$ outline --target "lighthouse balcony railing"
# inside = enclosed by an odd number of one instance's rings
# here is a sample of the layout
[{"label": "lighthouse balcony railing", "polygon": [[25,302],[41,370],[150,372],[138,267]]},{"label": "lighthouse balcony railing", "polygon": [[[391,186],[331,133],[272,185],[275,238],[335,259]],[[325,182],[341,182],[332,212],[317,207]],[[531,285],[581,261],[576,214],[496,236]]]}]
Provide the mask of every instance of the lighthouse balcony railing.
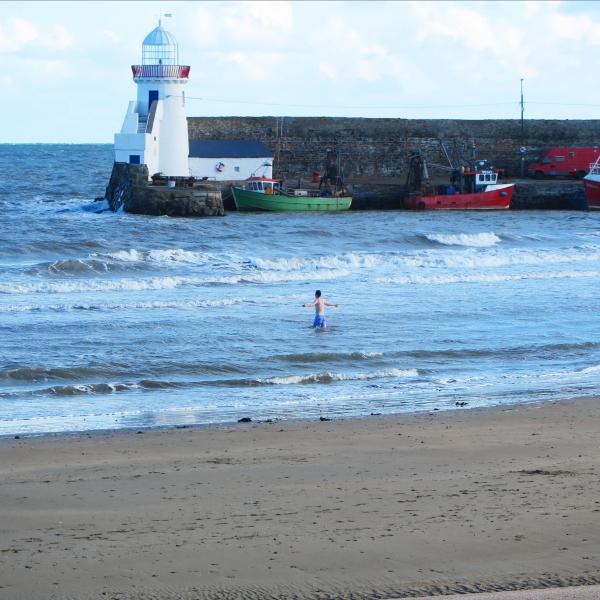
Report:
[{"label": "lighthouse balcony railing", "polygon": [[187,79],[189,76],[190,66],[174,65],[132,65],[133,78],[168,78]]}]

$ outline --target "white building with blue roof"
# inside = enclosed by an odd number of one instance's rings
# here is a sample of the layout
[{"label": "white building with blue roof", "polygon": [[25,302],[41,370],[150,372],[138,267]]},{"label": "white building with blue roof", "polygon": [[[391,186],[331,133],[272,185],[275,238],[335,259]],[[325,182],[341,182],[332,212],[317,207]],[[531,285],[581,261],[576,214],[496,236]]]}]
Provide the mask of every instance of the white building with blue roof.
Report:
[{"label": "white building with blue roof", "polygon": [[192,176],[201,178],[206,177],[217,180],[243,180],[254,174],[271,178],[272,172],[273,155],[266,145],[259,141],[235,140],[189,140],[189,162],[190,172]]},{"label": "white building with blue roof", "polygon": [[243,180],[254,174],[272,177],[273,154],[262,142],[253,140],[195,140],[189,142],[184,88],[188,81],[190,66],[180,65],[178,44],[174,36],[163,28],[161,19],[158,26],[147,35],[142,44],[142,65],[132,65],[133,79],[137,86],[137,99],[130,102],[120,132],[115,135],[115,162],[147,165],[150,177],[158,173],[170,177],[187,177],[191,176],[212,180]]}]

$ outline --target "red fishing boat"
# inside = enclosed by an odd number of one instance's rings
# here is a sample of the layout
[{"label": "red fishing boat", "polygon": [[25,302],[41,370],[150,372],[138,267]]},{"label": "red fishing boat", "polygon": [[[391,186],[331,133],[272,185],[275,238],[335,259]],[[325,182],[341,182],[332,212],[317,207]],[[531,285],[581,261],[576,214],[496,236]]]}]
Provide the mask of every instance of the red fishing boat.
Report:
[{"label": "red fishing boat", "polygon": [[434,185],[430,183],[425,161],[419,155],[411,157],[407,182],[408,193],[403,203],[405,209],[435,209],[476,210],[509,209],[515,187],[515,183],[498,183],[498,171],[487,165],[487,161],[477,161],[473,167],[469,168],[464,165],[452,171],[449,185]]},{"label": "red fishing boat", "polygon": [[594,163],[590,165],[589,173],[583,178],[584,190],[588,208],[594,210],[600,210],[600,155]]}]

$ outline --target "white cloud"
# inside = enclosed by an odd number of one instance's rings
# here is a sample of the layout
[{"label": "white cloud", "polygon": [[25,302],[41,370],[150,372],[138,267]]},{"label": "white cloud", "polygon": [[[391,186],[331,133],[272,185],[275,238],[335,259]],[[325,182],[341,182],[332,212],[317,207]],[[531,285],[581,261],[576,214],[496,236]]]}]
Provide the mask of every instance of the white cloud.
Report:
[{"label": "white cloud", "polygon": [[70,78],[75,75],[75,67],[68,61],[60,59],[22,59],[21,64],[28,80],[61,80]]},{"label": "white cloud", "polygon": [[71,47],[75,38],[71,31],[65,25],[59,24],[53,25],[50,30],[44,32],[39,24],[19,17],[12,16],[8,18],[5,24],[0,23],[0,52],[13,53],[17,53],[29,46],[34,47],[40,47],[53,50],[61,50]]},{"label": "white cloud", "polygon": [[551,15],[549,21],[551,29],[551,34],[560,39],[561,38],[575,42],[582,41],[592,45],[600,45],[600,23],[593,21],[588,15],[570,15],[557,13]]},{"label": "white cloud", "polygon": [[202,47],[213,47],[220,46],[224,43],[231,48],[238,48],[251,44],[255,47],[271,48],[276,47],[280,50],[286,46],[288,35],[293,26],[293,7],[291,2],[278,2],[246,1],[244,2],[210,3],[196,7],[192,18],[187,20],[186,27],[197,44]]},{"label": "white cloud", "polygon": [[293,14],[292,3],[288,1],[279,1],[275,2],[271,1],[243,1],[240,4],[247,9],[249,15],[261,24],[266,26],[283,30],[288,30],[292,28]]},{"label": "white cloud", "polygon": [[119,44],[121,41],[121,36],[114,31],[110,30],[103,30],[99,33],[104,41],[108,41],[112,44]]},{"label": "white cloud", "polygon": [[319,63],[318,67],[318,71],[326,77],[330,79],[334,80],[338,77],[336,68],[332,65],[324,63]]},{"label": "white cloud", "polygon": [[61,24],[55,24],[47,34],[42,34],[39,39],[41,45],[54,50],[62,50],[70,47],[73,45],[75,38],[72,32],[65,26]]},{"label": "white cloud", "polygon": [[284,57],[280,54],[268,52],[233,52],[220,53],[220,60],[236,67],[236,76],[241,77],[248,81],[255,82],[265,82],[269,81],[274,87],[276,84],[276,73],[284,61]]},{"label": "white cloud", "polygon": [[17,52],[30,43],[39,37],[39,29],[38,25],[18,17],[9,17],[6,24],[0,23],[0,52]]}]

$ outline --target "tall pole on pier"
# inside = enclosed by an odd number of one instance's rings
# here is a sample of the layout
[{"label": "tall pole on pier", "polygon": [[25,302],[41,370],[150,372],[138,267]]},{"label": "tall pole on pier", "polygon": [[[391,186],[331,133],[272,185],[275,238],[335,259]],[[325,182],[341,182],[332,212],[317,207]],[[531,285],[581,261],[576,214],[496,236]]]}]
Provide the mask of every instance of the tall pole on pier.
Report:
[{"label": "tall pole on pier", "polygon": [[524,79],[522,77],[520,80],[520,88],[521,94],[520,98],[521,116],[521,141],[520,145],[521,161],[520,165],[521,167],[521,171],[520,176],[524,178],[524,155],[525,151],[524,138],[524,104],[523,87],[523,83]]}]

